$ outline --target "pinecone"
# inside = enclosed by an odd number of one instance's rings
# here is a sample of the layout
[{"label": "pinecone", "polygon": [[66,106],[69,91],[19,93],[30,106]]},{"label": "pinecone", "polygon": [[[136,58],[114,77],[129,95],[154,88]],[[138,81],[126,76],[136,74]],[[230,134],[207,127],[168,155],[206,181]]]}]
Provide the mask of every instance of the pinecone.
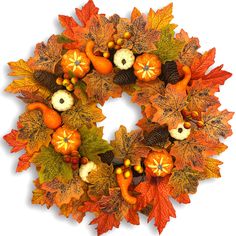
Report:
[{"label": "pinecone", "polygon": [[137,78],[136,78],[135,74],[134,76],[133,68],[131,68],[127,70],[120,70],[116,75],[113,81],[114,81],[115,84],[121,85],[125,85],[135,83]]},{"label": "pinecone", "polygon": [[35,71],[33,77],[34,75],[34,79],[41,85],[47,88],[52,92],[55,92],[63,88],[63,87],[56,84],[56,80],[58,77],[58,75],[45,71],[39,70],[37,71]]},{"label": "pinecone", "polygon": [[162,64],[162,73],[160,77],[160,79],[164,81],[167,85],[169,83],[173,84],[176,84],[180,79],[180,77],[178,71],[177,66],[175,61],[168,61],[170,62],[166,62],[163,66]]},{"label": "pinecone", "polygon": [[101,157],[101,161],[110,165],[111,164],[114,157],[114,153],[112,151],[108,151],[106,152],[98,155]]},{"label": "pinecone", "polygon": [[144,140],[146,145],[149,146],[156,146],[163,147],[167,141],[169,136],[168,128],[166,127],[161,126],[159,127],[154,128],[151,132],[144,135]]}]

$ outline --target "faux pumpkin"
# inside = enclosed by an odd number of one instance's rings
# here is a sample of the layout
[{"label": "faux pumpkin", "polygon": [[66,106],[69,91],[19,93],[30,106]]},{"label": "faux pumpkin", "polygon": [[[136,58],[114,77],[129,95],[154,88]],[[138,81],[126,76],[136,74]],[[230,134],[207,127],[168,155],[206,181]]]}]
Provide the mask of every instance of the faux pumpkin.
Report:
[{"label": "faux pumpkin", "polygon": [[86,55],[85,53],[81,52],[77,49],[73,50],[70,50],[68,51],[63,55],[61,63],[64,73],[68,73],[71,72],[73,73],[75,77],[82,78],[89,72],[90,68],[90,60]]},{"label": "faux pumpkin", "polygon": [[72,152],[77,150],[79,147],[81,143],[81,138],[79,132],[75,130],[70,130],[64,127],[59,127],[54,133],[51,142],[57,152],[61,153],[65,155],[71,154]]},{"label": "faux pumpkin", "polygon": [[128,49],[121,49],[117,51],[114,56],[114,63],[118,68],[122,70],[126,70],[132,67],[134,63],[135,59],[135,57],[132,51]]},{"label": "faux pumpkin", "polygon": [[65,90],[58,90],[57,92],[53,94],[51,101],[54,108],[55,109],[58,111],[63,112],[61,111],[66,111],[70,109],[71,109],[74,104],[74,99],[70,92],[69,92]]},{"label": "faux pumpkin", "polygon": [[173,168],[173,161],[171,156],[168,152],[164,150],[159,150],[161,151],[154,151],[150,152],[148,156],[145,160],[144,163],[146,167],[146,171],[148,171],[150,175],[155,176],[163,177],[171,173],[171,171]]},{"label": "faux pumpkin", "polygon": [[146,82],[154,80],[161,74],[161,63],[159,59],[156,55],[152,54],[144,53],[144,54],[137,57],[135,62],[133,66],[134,68],[134,72],[138,79]]}]

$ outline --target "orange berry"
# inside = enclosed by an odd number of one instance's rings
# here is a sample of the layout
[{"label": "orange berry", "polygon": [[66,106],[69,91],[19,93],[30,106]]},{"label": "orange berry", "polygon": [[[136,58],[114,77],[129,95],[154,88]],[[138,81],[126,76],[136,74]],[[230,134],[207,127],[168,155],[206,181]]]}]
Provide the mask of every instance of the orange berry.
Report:
[{"label": "orange berry", "polygon": [[140,165],[136,165],[135,167],[134,165],[134,170],[138,172],[140,171],[142,167]]},{"label": "orange berry", "polygon": [[123,37],[126,39],[130,39],[132,37],[131,33],[127,31],[127,32],[124,33]]},{"label": "orange berry", "polygon": [[184,128],[186,129],[190,129],[191,127],[191,123],[189,122],[184,122]]},{"label": "orange berry", "polygon": [[119,38],[116,42],[116,44],[120,46],[123,45],[124,41],[122,38]]},{"label": "orange berry", "polygon": [[71,155],[74,157],[78,156],[79,154],[80,153],[76,150],[72,151]]},{"label": "orange berry", "polygon": [[68,73],[65,73],[63,77],[65,78],[63,79],[69,79],[70,77]]},{"label": "orange berry", "polygon": [[204,127],[204,121],[200,120],[202,121],[198,121],[197,123],[197,126],[200,128]]},{"label": "orange berry", "polygon": [[115,50],[117,50],[121,49],[121,46],[119,45],[115,45]]},{"label": "orange berry", "polygon": [[191,112],[187,110],[189,109],[185,108],[181,111],[181,112],[184,117],[186,117],[192,114],[191,113]]},{"label": "orange berry", "polygon": [[79,163],[79,159],[75,157],[74,156],[71,160],[72,164],[78,164]]},{"label": "orange berry", "polygon": [[124,163],[125,167],[129,167],[131,165],[131,161],[129,159],[125,159],[127,160],[124,160]]},{"label": "orange berry", "polygon": [[103,57],[108,58],[110,57],[110,53],[108,52],[104,52],[103,55]]},{"label": "orange berry", "polygon": [[83,157],[80,159],[80,163],[84,165],[88,163],[89,161],[87,157]]},{"label": "orange berry", "polygon": [[57,78],[57,80],[56,81],[57,85],[63,85],[63,78],[59,78],[61,77]]},{"label": "orange berry", "polygon": [[65,155],[64,160],[66,163],[70,163],[71,161],[71,157],[70,156],[66,156]]},{"label": "orange berry", "polygon": [[112,41],[108,42],[108,46],[107,44],[108,48],[110,48],[111,49],[115,47],[115,45],[114,41]]},{"label": "orange berry", "polygon": [[137,172],[140,174],[141,174],[145,171],[144,170],[142,166],[141,169]]},{"label": "orange berry", "polygon": [[123,172],[121,168],[117,168],[115,172],[116,172],[117,175],[123,174],[121,173]]},{"label": "orange berry", "polygon": [[70,80],[68,79],[64,79],[63,82],[63,86],[65,86],[65,87],[69,85],[70,84]]},{"label": "orange berry", "polygon": [[191,114],[192,118],[196,119],[197,118],[199,117],[199,113],[196,111],[192,111]]},{"label": "orange berry", "polygon": [[66,89],[71,92],[72,91],[74,90],[74,85],[72,84],[68,84],[70,85],[66,86]]},{"label": "orange berry", "polygon": [[129,178],[131,175],[131,173],[128,169],[124,174],[125,179],[126,178]]},{"label": "orange berry", "polygon": [[71,79],[71,83],[74,85],[78,83],[78,78],[74,77]]}]

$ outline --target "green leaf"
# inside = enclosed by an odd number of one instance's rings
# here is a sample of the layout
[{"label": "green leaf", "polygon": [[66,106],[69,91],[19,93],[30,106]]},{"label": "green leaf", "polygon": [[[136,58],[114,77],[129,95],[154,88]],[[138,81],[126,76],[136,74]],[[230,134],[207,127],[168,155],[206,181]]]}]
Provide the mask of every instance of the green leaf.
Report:
[{"label": "green leaf", "polygon": [[58,35],[57,42],[60,43],[70,43],[74,42],[74,41],[63,35]]},{"label": "green leaf", "polygon": [[185,44],[184,42],[179,40],[175,39],[174,35],[174,31],[173,28],[169,27],[165,27],[162,31],[161,29],[161,35],[160,40],[156,42],[156,46],[157,50],[153,52],[159,57],[163,64],[164,63],[167,61],[169,61],[176,60],[178,57],[180,52],[182,51]]},{"label": "green leaf", "polygon": [[41,168],[39,170],[39,178],[40,184],[44,183],[45,182],[49,182],[56,178],[62,181],[68,181],[72,179],[73,175],[72,170],[70,165],[64,162],[63,157],[62,155],[56,152],[55,151],[52,147],[42,147],[41,151],[33,156],[31,162],[35,164],[37,168]]},{"label": "green leaf", "polygon": [[90,129],[85,126],[84,126],[79,130],[81,137],[81,145],[79,150],[81,155],[84,156],[88,157],[89,160],[94,161],[98,160],[98,154],[104,153],[108,151],[113,149],[109,144],[107,141],[102,139],[103,133],[103,128],[101,127],[99,128],[94,126],[91,128]]}]

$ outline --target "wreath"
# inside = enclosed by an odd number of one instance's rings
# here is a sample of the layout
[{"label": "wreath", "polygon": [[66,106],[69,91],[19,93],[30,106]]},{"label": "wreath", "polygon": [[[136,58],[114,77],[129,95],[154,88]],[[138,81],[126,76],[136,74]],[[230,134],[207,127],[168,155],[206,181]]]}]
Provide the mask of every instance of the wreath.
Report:
[{"label": "wreath", "polygon": [[[172,3],[157,12],[151,9],[147,15],[143,14],[136,8],[132,11],[130,19],[121,17],[116,14],[108,18],[103,14],[98,14],[98,8],[90,1],[81,9],[75,9],[79,23],[71,17],[60,15],[59,20],[64,29],[62,35],[52,35],[47,42],[37,43],[33,57],[26,61],[9,62],[11,71],[8,75],[18,77],[6,88],[7,92],[16,94],[26,105],[26,110],[19,118],[18,127],[4,137],[14,152],[24,150],[24,154],[20,156],[16,172],[20,172],[27,169],[33,164],[36,168],[39,177],[34,181],[35,187],[32,200],[33,204],[45,205],[49,208],[54,205],[58,207],[61,214],[67,217],[71,216],[80,223],[88,211],[96,215],[90,224],[97,224],[98,236],[118,226],[123,219],[132,224],[139,224],[139,213],[146,215],[149,221],[153,220],[160,234],[169,220],[176,215],[170,197],[180,203],[186,204],[190,202],[189,194],[195,194],[200,180],[220,177],[220,167],[222,162],[211,157],[224,151],[228,147],[219,140],[232,134],[231,128],[228,122],[234,114],[225,110],[219,110],[220,103],[215,94],[232,74],[222,69],[223,65],[208,70],[214,64],[215,47],[203,54],[197,51],[200,47],[198,38],[191,37],[182,29],[178,34],[174,31],[177,25],[172,23]],[[115,134],[115,138],[110,143],[103,139],[103,128],[95,125],[105,118],[97,104],[103,105],[110,97],[115,98],[120,97],[124,92],[130,95],[132,101],[141,107],[143,118],[137,122],[139,129],[128,132],[123,125]]]}]

